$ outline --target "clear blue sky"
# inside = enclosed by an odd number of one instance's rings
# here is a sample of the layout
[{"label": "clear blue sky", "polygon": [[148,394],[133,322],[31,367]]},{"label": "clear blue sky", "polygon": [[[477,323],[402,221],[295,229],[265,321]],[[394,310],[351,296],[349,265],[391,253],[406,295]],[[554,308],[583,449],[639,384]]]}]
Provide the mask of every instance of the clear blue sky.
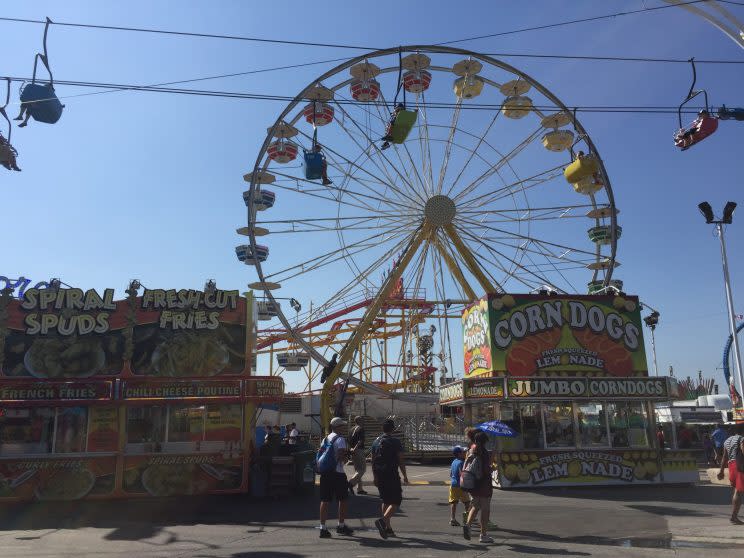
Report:
[{"label": "clear blue sky", "polygon": [[[282,103],[128,92],[67,98],[64,117],[54,126],[33,123],[13,133],[23,173],[0,173],[3,199],[0,209],[0,232],[4,239],[0,275],[45,279],[54,276],[81,288],[115,287],[121,292],[132,277],[151,287],[199,288],[210,276],[223,288],[240,288],[255,278],[234,258],[235,227],[245,223],[242,174],[250,169],[266,131],[282,108]],[[617,276],[624,280],[626,289],[662,312],[656,340],[661,371],[673,365],[679,377],[701,370],[723,382],[719,367],[727,328],[718,244],[698,212],[697,203],[708,199],[717,210],[729,199],[742,203],[744,123],[722,122],[716,135],[683,154],[671,144],[677,115],[584,114],[580,117],[602,154],[612,183],[624,231],[619,246]],[[659,5],[657,0],[532,1],[527,11],[523,3],[475,1],[460,5],[442,1],[414,2],[227,2],[150,2],[70,2],[5,3],[1,16],[153,28],[386,47],[401,44],[428,44],[564,20]],[[57,79],[148,84],[356,55],[354,51],[55,27],[49,37],[51,63]],[[744,60],[744,52],[712,26],[677,8],[459,44],[474,51]],[[690,86],[690,68],[686,65],[563,61],[504,58],[547,86],[568,105],[678,105]],[[332,63],[300,69],[204,82],[194,87],[293,96]],[[43,33],[40,25],[0,22],[1,75],[28,76]],[[744,106],[742,66],[700,65],[698,86],[707,88],[713,105]],[[727,234],[737,312],[744,314],[744,210],[742,206]],[[60,97],[91,91],[59,86]],[[744,7],[728,6],[743,20]]]}]

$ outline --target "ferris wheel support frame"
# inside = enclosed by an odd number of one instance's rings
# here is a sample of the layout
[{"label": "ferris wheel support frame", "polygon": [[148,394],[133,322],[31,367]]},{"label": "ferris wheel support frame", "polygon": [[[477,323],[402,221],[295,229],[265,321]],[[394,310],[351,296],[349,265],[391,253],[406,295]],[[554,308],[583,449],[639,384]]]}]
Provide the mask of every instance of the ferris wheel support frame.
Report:
[{"label": "ferris wheel support frame", "polygon": [[367,308],[361,321],[352,335],[339,353],[336,364],[324,383],[321,394],[321,423],[327,430],[330,424],[332,389],[335,382],[341,375],[345,367],[353,357],[354,353],[366,334],[383,305],[388,299],[398,281],[420,247],[431,235],[434,230],[428,221],[424,220],[422,225],[410,241],[397,265],[392,269],[385,282],[373,301]]}]

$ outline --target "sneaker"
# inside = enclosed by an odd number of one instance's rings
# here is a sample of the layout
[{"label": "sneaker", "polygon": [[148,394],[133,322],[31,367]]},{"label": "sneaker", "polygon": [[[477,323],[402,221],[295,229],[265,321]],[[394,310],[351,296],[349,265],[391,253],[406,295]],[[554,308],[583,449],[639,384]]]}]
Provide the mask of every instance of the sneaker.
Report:
[{"label": "sneaker", "polygon": [[351,483],[347,483],[347,487],[349,495],[354,495],[353,485]]},{"label": "sneaker", "polygon": [[357,490],[356,494],[361,495],[367,495],[368,493],[368,492],[361,489]]},{"label": "sneaker", "polygon": [[482,543],[493,543],[495,542],[494,539],[487,535],[480,535],[479,542]]},{"label": "sneaker", "polygon": [[329,179],[323,179],[321,184],[325,186],[330,185],[334,183]]},{"label": "sneaker", "polygon": [[463,536],[465,540],[471,540],[470,527],[466,524],[462,526],[463,534]]},{"label": "sneaker", "polygon": [[389,148],[390,147],[390,143],[386,141],[382,144],[382,145],[380,149],[383,150],[385,150]]},{"label": "sneaker", "polygon": [[321,529],[320,532],[320,538],[331,538],[331,534],[329,530],[327,529]]},{"label": "sneaker", "polygon": [[354,531],[349,527],[346,525],[342,525],[344,526],[338,526],[336,530],[336,534],[350,536],[352,535]]},{"label": "sneaker", "polygon": [[730,520],[731,523],[736,525],[740,525],[744,524],[744,522],[737,517],[731,517]]},{"label": "sneaker", "polygon": [[387,528],[386,531],[386,535],[387,533],[388,537],[394,537],[396,536],[395,533],[392,528]]},{"label": "sneaker", "polygon": [[451,519],[450,522],[450,526],[460,526],[460,523],[455,519]]},{"label": "sneaker", "polygon": [[375,521],[375,526],[377,527],[381,537],[386,540],[388,536],[387,531],[386,525],[384,521],[384,519],[380,518]]}]

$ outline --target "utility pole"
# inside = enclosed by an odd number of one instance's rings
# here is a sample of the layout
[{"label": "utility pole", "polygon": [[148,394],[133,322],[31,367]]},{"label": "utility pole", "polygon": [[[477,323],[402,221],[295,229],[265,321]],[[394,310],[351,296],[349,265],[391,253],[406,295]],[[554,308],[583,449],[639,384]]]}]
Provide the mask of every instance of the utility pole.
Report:
[{"label": "utility pole", "polygon": [[[736,388],[735,378],[738,379],[740,396],[744,390],[744,378],[742,374],[741,355],[737,336],[734,304],[732,294],[723,225],[732,223],[733,212],[738,204],[734,202],[730,201],[725,204],[722,218],[716,220],[709,202],[701,202],[698,207],[705,218],[707,224],[714,224],[720,243],[724,283],[728,312],[729,327],[732,338],[732,345],[735,377],[732,373],[731,380],[732,387]],[[735,409],[735,419],[744,420],[744,408]]]}]

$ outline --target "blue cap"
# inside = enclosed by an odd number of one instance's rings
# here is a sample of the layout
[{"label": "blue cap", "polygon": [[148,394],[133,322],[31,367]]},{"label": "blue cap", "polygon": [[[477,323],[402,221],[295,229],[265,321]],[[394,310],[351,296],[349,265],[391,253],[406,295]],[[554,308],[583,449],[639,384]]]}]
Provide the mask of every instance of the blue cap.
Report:
[{"label": "blue cap", "polygon": [[457,455],[460,453],[465,451],[466,450],[462,447],[458,446],[454,446],[452,450],[453,454],[453,455]]}]

